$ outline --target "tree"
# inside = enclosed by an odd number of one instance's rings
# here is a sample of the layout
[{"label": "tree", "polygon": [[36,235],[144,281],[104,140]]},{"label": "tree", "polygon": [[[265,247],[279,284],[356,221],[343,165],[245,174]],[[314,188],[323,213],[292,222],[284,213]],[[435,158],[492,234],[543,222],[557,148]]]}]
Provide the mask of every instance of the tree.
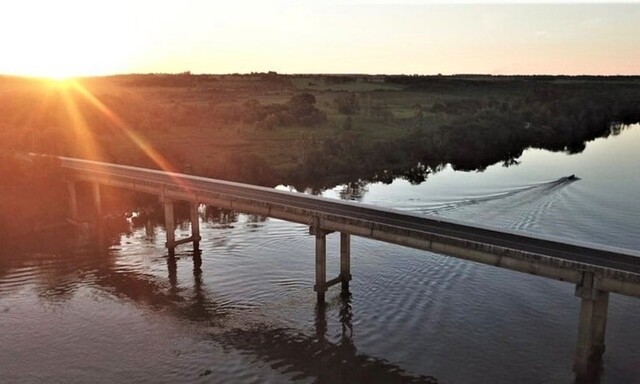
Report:
[{"label": "tree", "polygon": [[312,94],[306,93],[301,93],[291,97],[288,103],[289,109],[294,116],[299,119],[307,115],[310,115],[315,108],[316,98]]},{"label": "tree", "polygon": [[315,107],[316,99],[312,94],[306,93],[303,93],[292,96],[288,103],[289,111],[300,125],[307,126],[316,125],[325,121],[326,121],[326,114]]}]

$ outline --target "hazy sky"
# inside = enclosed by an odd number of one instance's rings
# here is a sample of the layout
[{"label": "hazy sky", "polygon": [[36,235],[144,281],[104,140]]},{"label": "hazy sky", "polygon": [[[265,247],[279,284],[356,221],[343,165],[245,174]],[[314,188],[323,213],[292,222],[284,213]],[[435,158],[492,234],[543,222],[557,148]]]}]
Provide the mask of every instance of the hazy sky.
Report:
[{"label": "hazy sky", "polygon": [[231,4],[200,0],[163,1],[123,0],[95,1],[58,0],[54,1],[19,0],[0,2],[0,73],[54,76],[143,72],[166,72],[223,73],[273,70],[282,73],[388,73],[425,74],[480,73],[503,74],[640,74],[640,3],[572,3],[517,4],[513,2],[495,2],[490,5],[475,1],[453,4],[445,4],[426,1],[352,1],[348,2],[278,1],[235,1]]}]

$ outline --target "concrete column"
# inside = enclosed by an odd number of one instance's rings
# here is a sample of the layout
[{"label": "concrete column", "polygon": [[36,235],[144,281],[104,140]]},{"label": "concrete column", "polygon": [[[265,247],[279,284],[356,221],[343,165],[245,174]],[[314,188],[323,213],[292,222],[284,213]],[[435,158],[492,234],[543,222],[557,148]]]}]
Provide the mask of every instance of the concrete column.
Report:
[{"label": "concrete column", "polygon": [[101,202],[100,184],[96,182],[91,184],[92,190],[92,199],[94,208],[95,216],[95,228],[97,239],[98,244],[103,248],[106,244],[106,240],[104,227],[103,222],[103,218]]},{"label": "concrete column", "polygon": [[173,201],[169,199],[164,199],[164,203],[165,225],[167,239],[166,246],[171,254],[174,250],[176,245],[175,242],[175,227],[174,216]]},{"label": "concrete column", "polygon": [[92,191],[93,203],[97,219],[99,220],[102,218],[101,199],[100,188],[100,184],[96,182],[92,183]]},{"label": "concrete column", "polygon": [[350,235],[347,233],[340,233],[340,268],[341,286],[342,292],[349,292],[349,281],[351,280],[350,265]]},{"label": "concrete column", "polygon": [[325,300],[325,293],[327,289],[326,284],[326,235],[322,230],[317,230],[316,235],[316,245],[315,243],[316,257],[315,259],[316,263],[315,273],[316,275],[316,283],[314,288],[317,293],[317,299],[319,303],[323,303]]},{"label": "concrete column", "polygon": [[78,208],[77,195],[76,191],[75,184],[74,182],[68,182],[67,185],[68,192],[69,198],[69,208],[71,217],[75,222],[78,218]]},{"label": "concrete column", "polygon": [[201,239],[200,233],[199,220],[198,208],[199,204],[197,203],[191,203],[190,208],[191,229],[192,235],[193,240],[194,250],[199,250],[199,243]]},{"label": "concrete column", "polygon": [[593,312],[593,355],[597,356],[600,360],[606,349],[605,342],[605,337],[607,320],[608,310],[609,292],[603,291],[599,291],[599,296],[597,300],[595,300]]},{"label": "concrete column", "polygon": [[576,296],[581,297],[581,303],[576,354],[574,364],[574,370],[579,377],[588,376],[598,365],[605,350],[605,336],[609,293],[598,289],[597,284],[592,273],[585,273],[583,277],[583,282],[576,287]]}]

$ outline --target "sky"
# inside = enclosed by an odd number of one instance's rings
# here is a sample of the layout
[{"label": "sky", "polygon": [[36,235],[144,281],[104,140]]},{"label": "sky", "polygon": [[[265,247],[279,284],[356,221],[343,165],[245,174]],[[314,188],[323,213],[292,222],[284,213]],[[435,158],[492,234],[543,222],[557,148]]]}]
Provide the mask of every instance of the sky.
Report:
[{"label": "sky", "polygon": [[640,75],[640,2],[610,3],[605,1],[581,3],[495,1],[489,4],[478,1],[457,1],[445,3],[430,1],[260,1],[152,0],[15,0],[0,2],[0,74],[58,77],[128,73],[188,72],[197,73],[240,73],[272,71],[283,73],[453,74],[468,73],[499,74],[609,74]]}]

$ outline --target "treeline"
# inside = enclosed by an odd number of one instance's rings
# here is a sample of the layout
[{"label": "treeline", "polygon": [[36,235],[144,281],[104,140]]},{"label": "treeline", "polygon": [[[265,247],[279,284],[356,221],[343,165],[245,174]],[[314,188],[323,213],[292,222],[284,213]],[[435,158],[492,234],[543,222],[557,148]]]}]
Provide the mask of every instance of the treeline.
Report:
[{"label": "treeline", "polygon": [[557,85],[568,88],[581,88],[585,86],[590,87],[598,83],[606,87],[623,85],[636,86],[640,83],[640,76],[571,76],[561,75],[557,76],[545,75],[522,76],[514,75],[501,76],[464,74],[447,76],[437,75],[417,75],[413,76],[399,75],[384,76],[385,83],[399,84],[405,86],[405,90],[413,90],[417,91],[428,90],[436,90],[441,91],[445,90],[482,89],[486,90],[495,89],[526,89],[539,86]]},{"label": "treeline", "polygon": [[239,73],[224,75],[198,74],[194,74],[189,71],[176,74],[156,73],[142,74],[116,75],[105,78],[116,80],[127,86],[142,87],[192,87],[216,85],[216,83],[233,81],[250,82],[255,84],[260,83],[267,83],[271,85],[290,86],[291,84],[287,76],[282,76],[273,71],[267,72],[255,72],[247,74],[237,74]]}]

